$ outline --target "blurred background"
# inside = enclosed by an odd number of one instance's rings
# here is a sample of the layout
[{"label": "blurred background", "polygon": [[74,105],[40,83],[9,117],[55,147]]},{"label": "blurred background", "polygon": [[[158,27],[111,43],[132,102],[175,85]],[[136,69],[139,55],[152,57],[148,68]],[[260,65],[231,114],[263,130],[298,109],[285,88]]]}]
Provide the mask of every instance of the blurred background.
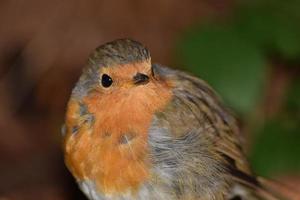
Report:
[{"label": "blurred background", "polygon": [[79,76],[88,56],[98,45],[114,39],[128,37],[144,43],[151,51],[152,61],[188,71],[209,82],[222,97],[226,104],[235,112],[245,136],[245,148],[254,170],[257,174],[278,179],[300,190],[300,4],[299,0],[173,0],[131,0],[125,1],[103,0],[0,0],[0,164],[0,200],[36,199],[55,200],[85,199],[77,187],[64,165],[61,144],[60,128],[64,120],[65,107],[72,88]]}]

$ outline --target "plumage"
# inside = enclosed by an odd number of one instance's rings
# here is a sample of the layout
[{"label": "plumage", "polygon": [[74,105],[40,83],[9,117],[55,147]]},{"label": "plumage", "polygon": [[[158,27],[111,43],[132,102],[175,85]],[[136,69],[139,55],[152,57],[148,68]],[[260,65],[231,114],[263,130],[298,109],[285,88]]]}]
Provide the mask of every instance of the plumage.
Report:
[{"label": "plumage", "polygon": [[[222,104],[219,98],[212,89],[204,81],[186,73],[166,67],[151,63],[149,51],[139,43],[128,39],[115,41],[99,46],[89,59],[88,63],[73,91],[67,108],[66,121],[66,132],[64,139],[65,160],[68,167],[76,179],[83,192],[92,200],[205,200],[276,199],[260,182],[253,174],[243,152],[239,129],[233,115]],[[109,82],[100,79],[104,76]]]}]

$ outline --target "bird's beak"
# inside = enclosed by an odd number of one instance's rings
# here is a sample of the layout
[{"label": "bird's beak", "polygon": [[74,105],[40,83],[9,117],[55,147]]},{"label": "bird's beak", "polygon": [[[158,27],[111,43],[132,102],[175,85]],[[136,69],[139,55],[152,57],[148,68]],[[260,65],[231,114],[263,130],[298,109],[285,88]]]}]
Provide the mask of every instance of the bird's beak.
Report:
[{"label": "bird's beak", "polygon": [[135,85],[139,85],[146,84],[149,82],[149,76],[146,75],[141,73],[137,73],[133,78],[133,81]]}]

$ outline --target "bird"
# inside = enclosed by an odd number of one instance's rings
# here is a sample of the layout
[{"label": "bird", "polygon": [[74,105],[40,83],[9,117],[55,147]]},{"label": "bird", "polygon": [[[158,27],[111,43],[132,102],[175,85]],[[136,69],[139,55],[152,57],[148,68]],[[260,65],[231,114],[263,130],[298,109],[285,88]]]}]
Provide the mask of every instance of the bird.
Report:
[{"label": "bird", "polygon": [[252,170],[244,152],[241,132],[233,113],[223,104],[221,99],[212,88],[203,80],[188,73],[161,65],[152,63],[149,50],[142,43],[129,39],[118,39],[99,46],[89,57],[80,77],[72,92],[66,108],[65,123],[63,127],[63,145],[65,161],[67,167],[75,178],[81,190],[91,200],[227,200],[282,199],[276,192],[265,186],[266,180],[255,175]]}]

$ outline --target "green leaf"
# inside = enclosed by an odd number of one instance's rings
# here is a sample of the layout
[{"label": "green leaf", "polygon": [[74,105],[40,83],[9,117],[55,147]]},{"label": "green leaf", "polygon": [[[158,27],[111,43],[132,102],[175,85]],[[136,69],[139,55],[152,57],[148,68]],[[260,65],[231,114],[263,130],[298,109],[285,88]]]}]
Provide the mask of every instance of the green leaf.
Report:
[{"label": "green leaf", "polygon": [[288,59],[297,59],[300,55],[300,34],[299,23],[295,24],[287,19],[283,18],[279,18],[281,19],[278,19],[278,26],[276,30],[274,30],[275,32],[275,38],[274,45],[278,52],[282,54],[283,58]]},{"label": "green leaf", "polygon": [[278,26],[276,17],[271,13],[267,12],[261,8],[244,7],[237,10],[235,14],[234,27],[241,36],[247,40],[252,42],[261,48],[271,47],[269,46],[274,42],[276,37],[275,33]]},{"label": "green leaf", "polygon": [[244,114],[251,111],[255,106],[260,97],[265,71],[265,61],[261,52],[255,45],[241,38],[229,27],[214,25],[207,25],[197,29],[192,30],[184,36],[179,44],[178,49],[179,57],[181,61],[185,65],[186,69],[197,75],[211,84],[229,105],[237,111]]},{"label": "green leaf", "polygon": [[300,33],[299,18],[293,15],[288,15],[280,9],[271,9],[267,7],[244,7],[237,10],[235,15],[234,26],[237,31],[241,36],[257,45],[261,48],[264,49],[266,54],[275,53],[281,57],[285,59],[291,60],[296,59],[300,56]]},{"label": "green leaf", "polygon": [[250,160],[255,172],[256,172],[260,175],[267,176],[274,174],[278,174],[284,172],[298,171],[300,168],[300,128],[299,124],[287,120],[279,119],[266,123],[264,127],[258,131],[257,137],[255,138]]},{"label": "green leaf", "polygon": [[292,118],[292,119],[297,121],[300,124],[300,86],[300,79],[295,79],[297,80],[292,81],[291,86],[288,91],[286,97],[286,103],[285,107],[288,117]]}]

